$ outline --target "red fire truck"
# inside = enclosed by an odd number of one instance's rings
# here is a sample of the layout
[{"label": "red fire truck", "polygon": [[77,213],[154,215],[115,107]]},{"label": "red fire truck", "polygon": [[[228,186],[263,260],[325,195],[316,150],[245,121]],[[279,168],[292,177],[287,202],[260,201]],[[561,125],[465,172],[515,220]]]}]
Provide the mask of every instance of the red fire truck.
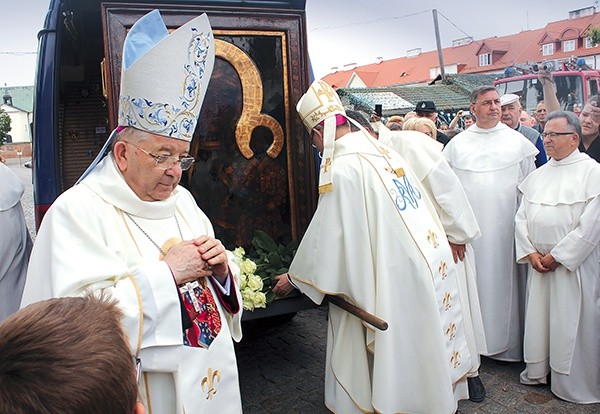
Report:
[{"label": "red fire truck", "polygon": [[[557,97],[563,110],[576,111],[578,107],[581,109],[590,96],[596,95],[600,89],[600,71],[596,70],[561,70],[552,72]],[[494,84],[500,95],[511,93],[519,95],[524,109],[531,113],[533,112],[539,101],[543,100],[543,90],[541,82],[538,81],[537,73],[526,74],[506,77],[496,80]],[[505,74],[510,74],[510,71],[505,71]]]}]

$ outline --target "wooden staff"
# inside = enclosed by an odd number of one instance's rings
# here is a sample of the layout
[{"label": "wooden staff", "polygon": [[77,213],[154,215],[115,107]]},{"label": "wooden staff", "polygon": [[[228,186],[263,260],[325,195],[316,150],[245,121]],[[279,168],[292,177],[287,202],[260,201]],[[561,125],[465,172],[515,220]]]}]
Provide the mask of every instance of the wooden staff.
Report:
[{"label": "wooden staff", "polygon": [[371,325],[379,330],[384,331],[388,329],[388,323],[384,320],[350,303],[339,296],[331,295],[325,295],[325,297],[328,301],[332,303],[355,316]]}]

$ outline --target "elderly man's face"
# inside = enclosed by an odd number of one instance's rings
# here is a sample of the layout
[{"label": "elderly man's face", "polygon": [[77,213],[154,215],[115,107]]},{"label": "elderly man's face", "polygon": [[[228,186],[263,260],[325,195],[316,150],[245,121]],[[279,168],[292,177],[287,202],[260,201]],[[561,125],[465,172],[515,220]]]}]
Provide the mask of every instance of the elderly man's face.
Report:
[{"label": "elderly man's face", "polygon": [[[572,127],[569,127],[565,118],[556,118],[549,121],[545,124],[543,143],[547,156],[552,158],[558,161],[570,155],[579,145],[579,137]],[[551,137],[552,133],[559,133],[565,135],[558,135]]]},{"label": "elderly man's face", "polygon": [[496,90],[490,90],[483,93],[478,96],[475,103],[471,104],[471,111],[475,116],[477,121],[476,122],[477,126],[487,129],[496,126],[500,120],[501,116],[501,110],[499,94]]},{"label": "elderly man's face", "polygon": [[593,137],[599,134],[599,124],[593,120],[592,113],[592,104],[586,104],[583,109],[579,115],[579,119],[581,124],[582,132],[583,137]]},{"label": "elderly man's face", "polygon": [[[182,172],[180,163],[172,161],[189,155],[189,142],[161,136],[136,130],[135,134],[122,141],[117,142],[113,151],[120,170],[129,186],[142,201],[159,201],[167,199],[176,188],[181,178]],[[175,157],[159,165],[153,156],[163,156]]]},{"label": "elderly man's face", "polygon": [[517,127],[519,122],[519,117],[521,113],[521,107],[518,102],[515,102],[502,106],[501,122],[513,129]]}]

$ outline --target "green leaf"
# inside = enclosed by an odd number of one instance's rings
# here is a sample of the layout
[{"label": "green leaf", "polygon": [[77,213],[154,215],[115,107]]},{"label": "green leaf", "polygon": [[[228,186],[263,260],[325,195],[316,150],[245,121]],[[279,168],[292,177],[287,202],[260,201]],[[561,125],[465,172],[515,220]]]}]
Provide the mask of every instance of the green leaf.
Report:
[{"label": "green leaf", "polygon": [[266,301],[267,305],[271,303],[275,300],[276,296],[277,295],[273,292],[271,291],[267,293],[266,294]]},{"label": "green leaf", "polygon": [[272,252],[277,250],[278,245],[271,236],[264,232],[257,229],[254,233],[254,237],[252,241],[252,244],[268,252]]}]

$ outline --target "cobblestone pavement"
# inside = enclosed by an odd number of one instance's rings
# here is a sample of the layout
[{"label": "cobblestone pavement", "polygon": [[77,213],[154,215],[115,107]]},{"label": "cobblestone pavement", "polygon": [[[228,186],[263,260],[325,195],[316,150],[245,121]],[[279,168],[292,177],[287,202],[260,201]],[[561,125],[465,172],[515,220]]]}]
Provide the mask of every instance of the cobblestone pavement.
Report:
[{"label": "cobblestone pavement", "polygon": [[[236,347],[244,414],[323,414],[331,413],[324,407],[324,373],[327,313],[326,306],[298,312],[293,318],[250,321],[244,323],[244,338]],[[551,394],[548,386],[537,386],[533,387],[521,385],[517,380],[524,364],[518,363],[499,365],[489,359],[483,358],[480,374],[487,390],[487,398],[480,404],[464,401],[459,402],[459,414],[521,413],[542,414],[583,414],[600,413],[600,404],[582,405],[572,404],[558,399]],[[18,160],[9,160],[7,164],[19,175],[27,187],[21,203],[33,238],[35,229],[31,180],[31,170],[20,165]]]},{"label": "cobblestone pavement", "polygon": [[[244,325],[244,338],[236,347],[243,404],[245,414],[326,414],[331,412],[324,407],[324,370],[327,309],[323,307],[300,312],[289,321],[280,324],[257,321]],[[580,405],[565,402],[553,396],[547,386],[526,386],[519,383],[519,373],[525,368],[523,363],[500,365],[483,357],[480,375],[486,387],[487,397],[481,404],[463,400],[459,404],[459,414],[527,413],[534,414],[583,414],[600,413],[600,404]]]}]

